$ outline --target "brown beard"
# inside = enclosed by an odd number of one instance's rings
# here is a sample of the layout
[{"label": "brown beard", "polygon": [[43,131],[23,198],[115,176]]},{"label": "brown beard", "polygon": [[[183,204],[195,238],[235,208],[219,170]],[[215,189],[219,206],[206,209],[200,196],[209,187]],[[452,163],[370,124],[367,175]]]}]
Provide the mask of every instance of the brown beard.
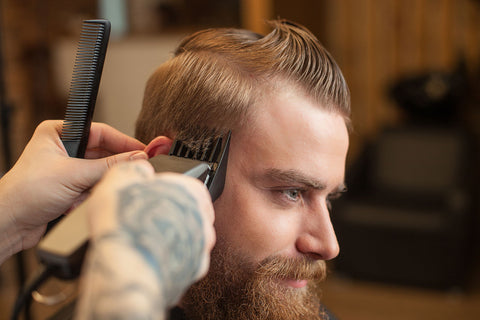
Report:
[{"label": "brown beard", "polygon": [[[325,261],[317,261],[307,258],[287,258],[276,256],[264,260],[255,268],[237,255],[232,254],[231,250],[221,250],[215,247],[213,251],[210,269],[206,277],[192,286],[187,292],[182,300],[182,305],[188,319],[196,320],[200,319],[245,320],[261,319],[266,320],[322,319],[320,308],[318,283],[325,278],[326,270]],[[280,283],[280,279],[302,279],[309,280],[306,288],[297,289],[288,287]]]}]

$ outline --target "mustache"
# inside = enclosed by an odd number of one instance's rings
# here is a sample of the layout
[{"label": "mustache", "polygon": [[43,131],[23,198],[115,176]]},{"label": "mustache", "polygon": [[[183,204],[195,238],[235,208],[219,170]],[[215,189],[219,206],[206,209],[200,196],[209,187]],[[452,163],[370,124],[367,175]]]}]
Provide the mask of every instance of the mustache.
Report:
[{"label": "mustache", "polygon": [[299,257],[293,258],[277,256],[273,256],[265,259],[259,265],[255,272],[256,275],[262,277],[282,279],[311,280],[323,281],[326,276],[326,265],[324,260],[316,260],[306,257]]}]

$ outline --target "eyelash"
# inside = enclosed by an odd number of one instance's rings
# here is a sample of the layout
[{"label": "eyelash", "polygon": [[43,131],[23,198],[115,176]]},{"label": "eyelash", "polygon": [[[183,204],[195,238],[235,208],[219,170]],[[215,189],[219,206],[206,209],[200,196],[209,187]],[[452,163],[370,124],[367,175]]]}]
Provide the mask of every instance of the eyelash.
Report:
[{"label": "eyelash", "polygon": [[[287,197],[289,201],[293,201],[296,202],[302,198],[303,198],[303,194],[305,190],[301,189],[284,189],[286,190],[281,190],[280,192]],[[288,193],[289,192],[295,192],[296,194],[295,200],[293,196],[292,198]]]},{"label": "eyelash", "polygon": [[[279,192],[287,198],[287,201],[297,202],[302,199],[303,199],[304,195],[304,193],[308,190],[299,188],[292,188],[294,189],[290,189],[278,190],[278,192]],[[340,192],[334,192],[336,193],[329,194],[326,199],[326,203],[328,210],[332,210],[332,201],[333,201],[339,198],[343,194]],[[296,193],[296,197],[291,197],[288,193],[290,192],[294,192]]]}]

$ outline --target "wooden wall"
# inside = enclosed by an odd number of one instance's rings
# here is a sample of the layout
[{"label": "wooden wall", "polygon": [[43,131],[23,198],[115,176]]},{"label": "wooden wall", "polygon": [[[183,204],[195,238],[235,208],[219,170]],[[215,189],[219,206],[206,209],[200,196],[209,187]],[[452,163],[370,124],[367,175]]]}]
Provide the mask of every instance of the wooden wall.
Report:
[{"label": "wooden wall", "polygon": [[[63,118],[65,110],[65,101],[55,92],[52,70],[53,63],[52,59],[51,44],[61,37],[76,36],[83,19],[96,17],[96,0],[71,1],[55,0],[0,0],[0,27],[2,46],[2,55],[4,70],[1,70],[5,79],[5,97],[12,108],[11,130],[12,162],[15,162],[38,124],[45,119]],[[0,173],[8,167],[4,159],[0,156]]]},{"label": "wooden wall", "polygon": [[379,130],[400,120],[397,106],[388,98],[386,91],[389,85],[399,77],[434,70],[453,70],[461,54],[465,54],[468,68],[471,72],[478,72],[480,53],[480,4],[470,0],[333,0],[325,2],[325,10],[331,14],[327,26],[327,36],[325,42],[341,66],[349,83],[352,94],[353,118],[358,135],[362,138],[374,136]]},{"label": "wooden wall", "polygon": [[[389,85],[400,76],[436,69],[452,70],[460,54],[465,55],[469,71],[478,75],[480,71],[480,0],[248,0],[239,0],[242,26],[261,32],[268,31],[264,20],[279,17],[293,20],[305,25],[315,33],[335,58],[344,72],[352,93],[353,120],[355,128],[351,145],[351,159],[360,149],[363,142],[372,138],[383,128],[402,121],[401,113],[395,104],[388,98],[386,91]],[[0,4],[3,11],[1,18],[7,76],[8,97],[15,108],[15,135],[16,155],[20,151],[40,120],[60,116],[64,109],[63,101],[58,100],[51,88],[48,74],[51,63],[44,63],[50,59],[49,44],[59,37],[72,34],[73,30],[77,30],[82,19],[94,17],[96,12],[96,0],[75,1],[51,0],[2,0]],[[469,119],[480,135],[480,112],[473,108]]]},{"label": "wooden wall", "polygon": [[[393,81],[405,75],[434,70],[453,70],[461,54],[465,55],[469,71],[473,74],[480,72],[480,1],[466,0],[298,0],[294,1],[280,0],[257,0],[256,6],[262,8],[266,19],[280,17],[294,20],[303,24],[311,29],[333,55],[342,69],[351,89],[354,127],[355,131],[352,137],[351,155],[354,156],[364,141],[371,139],[383,128],[402,121],[402,115],[397,107],[389,98],[386,91]],[[257,16],[252,14],[243,20],[245,26],[264,31],[263,26]],[[251,0],[243,0],[244,7],[255,10]],[[472,117],[480,129],[480,117],[477,112]],[[270,8],[270,12],[265,12],[265,8]],[[248,14],[248,10],[244,10],[244,14]]]}]

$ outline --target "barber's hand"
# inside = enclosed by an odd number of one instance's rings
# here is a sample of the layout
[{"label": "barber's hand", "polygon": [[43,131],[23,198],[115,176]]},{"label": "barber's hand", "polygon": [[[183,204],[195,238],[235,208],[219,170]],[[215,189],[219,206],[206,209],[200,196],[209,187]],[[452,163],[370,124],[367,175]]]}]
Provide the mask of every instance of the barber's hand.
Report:
[{"label": "barber's hand", "polygon": [[[116,166],[106,174],[99,184],[94,187],[92,194],[77,210],[86,210],[91,234],[91,241],[87,262],[83,269],[84,277],[83,289],[84,295],[81,299],[80,312],[91,312],[100,318],[129,318],[129,314],[150,314],[155,310],[174,305],[189,286],[207,273],[210,259],[210,252],[215,243],[214,218],[214,210],[208,190],[199,180],[183,175],[172,173],[155,174],[151,165],[146,161],[135,161]],[[88,314],[83,314],[79,318],[90,318]]]},{"label": "barber's hand", "polygon": [[116,163],[133,159],[146,159],[147,155],[142,151],[145,146],[140,142],[104,124],[92,123],[85,157],[96,160],[69,158],[59,137],[63,122],[59,120],[43,121],[38,127],[15,166],[0,180],[0,229],[5,227],[9,237],[8,241],[12,246],[10,254],[34,246],[43,234],[47,223],[69,210],[72,206],[85,198],[87,192],[102,176],[107,169]]}]

